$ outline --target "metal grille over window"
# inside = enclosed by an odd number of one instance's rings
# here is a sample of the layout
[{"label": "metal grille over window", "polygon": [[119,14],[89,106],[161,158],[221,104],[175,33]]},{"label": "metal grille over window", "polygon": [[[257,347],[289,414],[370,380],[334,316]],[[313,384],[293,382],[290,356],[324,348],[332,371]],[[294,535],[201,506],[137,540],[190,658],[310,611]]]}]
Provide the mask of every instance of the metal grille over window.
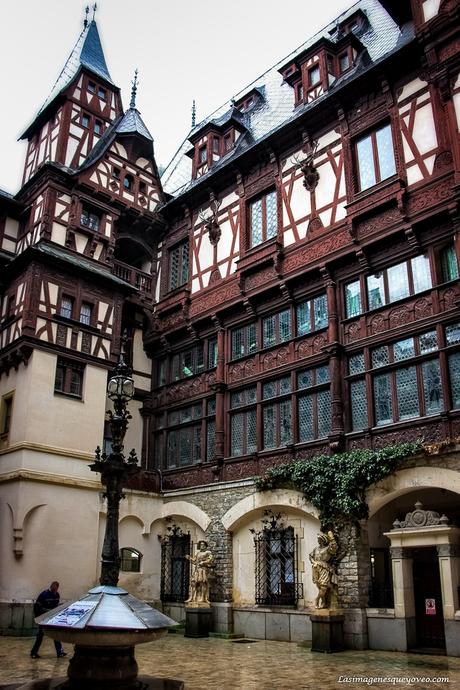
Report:
[{"label": "metal grille over window", "polygon": [[189,533],[184,534],[178,525],[173,525],[168,528],[168,534],[161,539],[161,602],[183,602],[188,598],[189,586],[189,573],[190,571],[189,562],[185,556],[192,554],[192,544]]},{"label": "metal grille over window", "polygon": [[284,525],[280,514],[274,514],[269,510],[264,512],[261,531],[250,530],[254,536],[255,552],[255,602],[260,605],[277,606],[295,606],[298,600],[303,598],[303,583],[299,582],[298,567],[298,537],[294,533],[293,527]]}]

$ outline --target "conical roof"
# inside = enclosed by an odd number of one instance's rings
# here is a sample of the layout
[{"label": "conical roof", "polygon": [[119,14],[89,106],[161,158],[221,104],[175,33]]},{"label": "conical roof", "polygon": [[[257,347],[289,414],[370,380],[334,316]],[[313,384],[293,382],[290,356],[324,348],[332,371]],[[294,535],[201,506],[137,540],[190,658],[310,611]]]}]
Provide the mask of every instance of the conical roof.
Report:
[{"label": "conical roof", "polygon": [[152,142],[154,140],[142,119],[138,110],[134,108],[131,108],[126,111],[124,115],[115,127],[115,132],[125,134],[135,133],[139,134]]},{"label": "conical roof", "polygon": [[50,105],[71,83],[82,68],[85,68],[108,83],[117,88],[114,84],[109,73],[105,59],[96,22],[94,19],[85,26],[54,85],[48,97],[34,118],[32,122],[26,129],[21,138],[26,138],[35,122]]}]

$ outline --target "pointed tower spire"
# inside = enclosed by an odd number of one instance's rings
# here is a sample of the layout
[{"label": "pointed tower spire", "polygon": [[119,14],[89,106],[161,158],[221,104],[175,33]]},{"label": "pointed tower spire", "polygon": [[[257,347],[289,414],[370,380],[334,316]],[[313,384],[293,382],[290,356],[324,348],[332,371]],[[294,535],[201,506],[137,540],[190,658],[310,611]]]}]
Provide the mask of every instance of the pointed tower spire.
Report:
[{"label": "pointed tower spire", "polygon": [[93,12],[92,22],[93,21],[95,21],[95,17],[97,9],[97,3],[94,3],[93,8],[92,6]]},{"label": "pointed tower spire", "polygon": [[85,9],[85,20],[84,18],[83,24],[84,30],[87,28],[88,24],[89,6],[88,4]]},{"label": "pointed tower spire", "polygon": [[134,74],[134,78],[131,83],[132,83],[131,96],[130,105],[130,109],[135,109],[136,107],[136,97],[138,85],[138,70],[136,67]]},{"label": "pointed tower spire", "polygon": [[193,99],[192,108],[192,128],[194,128],[196,124],[196,106],[195,99]]}]

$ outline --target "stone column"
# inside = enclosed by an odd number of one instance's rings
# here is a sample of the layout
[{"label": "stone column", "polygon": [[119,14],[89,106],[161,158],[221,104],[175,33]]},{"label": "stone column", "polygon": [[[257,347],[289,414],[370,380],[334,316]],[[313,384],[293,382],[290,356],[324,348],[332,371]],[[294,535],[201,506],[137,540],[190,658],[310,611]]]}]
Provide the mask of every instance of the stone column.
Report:
[{"label": "stone column", "polygon": [[455,616],[455,611],[459,609],[458,588],[460,569],[460,546],[456,544],[438,544],[437,551],[439,562],[443,607],[443,616],[445,620],[453,620]]},{"label": "stone column", "polygon": [[353,524],[346,525],[340,531],[338,537],[340,549],[345,551],[345,555],[338,565],[338,604],[345,609],[344,638],[346,647],[356,649],[368,649],[368,635],[366,610],[368,598],[370,579],[370,565],[367,529],[363,521],[359,527]]},{"label": "stone column", "polygon": [[411,618],[415,617],[415,604],[413,588],[412,552],[410,549],[399,547],[390,547],[390,553],[392,564],[394,598],[394,609],[396,618]]}]

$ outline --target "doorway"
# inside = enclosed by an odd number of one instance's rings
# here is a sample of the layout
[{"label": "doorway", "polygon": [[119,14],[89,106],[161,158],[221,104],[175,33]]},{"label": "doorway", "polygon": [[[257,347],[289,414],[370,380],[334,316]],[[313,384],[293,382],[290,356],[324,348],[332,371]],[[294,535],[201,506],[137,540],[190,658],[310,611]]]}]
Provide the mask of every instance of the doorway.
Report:
[{"label": "doorway", "polygon": [[437,650],[445,649],[445,637],[441,585],[438,555],[435,547],[425,547],[413,549],[413,573],[416,628],[416,645],[418,649]]}]

